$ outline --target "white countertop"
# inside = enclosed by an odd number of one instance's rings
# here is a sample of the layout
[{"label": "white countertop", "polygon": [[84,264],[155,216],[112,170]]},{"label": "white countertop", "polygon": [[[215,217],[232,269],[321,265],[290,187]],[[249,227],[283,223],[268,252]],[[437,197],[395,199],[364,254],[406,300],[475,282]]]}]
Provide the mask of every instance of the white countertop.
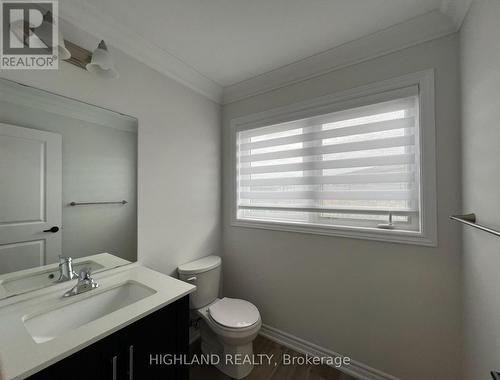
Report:
[{"label": "white countertop", "polygon": [[46,288],[5,299],[0,301],[0,361],[4,380],[23,379],[101,339],[151,313],[179,299],[195,290],[195,286],[189,284],[136,264],[132,264],[96,274],[94,278],[100,285],[98,289],[74,296],[74,300],[92,296],[93,292],[103,291],[124,282],[135,281],[154,289],[156,293],[134,303],[68,332],[45,343],[36,343],[26,329],[23,323],[23,317],[44,310],[54,308],[70,298],[62,299],[63,293],[74,285],[73,281],[59,284]]}]

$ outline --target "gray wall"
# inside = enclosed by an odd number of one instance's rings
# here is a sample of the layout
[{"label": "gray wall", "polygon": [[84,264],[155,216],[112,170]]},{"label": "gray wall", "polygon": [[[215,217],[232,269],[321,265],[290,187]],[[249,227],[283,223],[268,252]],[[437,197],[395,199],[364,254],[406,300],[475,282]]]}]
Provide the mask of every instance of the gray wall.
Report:
[{"label": "gray wall", "polygon": [[[142,64],[120,51],[110,47],[120,73],[118,80],[105,80],[69,64],[61,63],[58,71],[23,71],[5,70],[0,72],[0,77],[16,81],[134,116],[139,119],[138,132],[138,259],[142,264],[165,273],[173,273],[179,264],[218,251],[220,246],[220,107],[211,101]],[[72,41],[90,49],[99,41],[80,30],[73,30],[71,34],[80,38]]]},{"label": "gray wall", "polygon": [[[351,356],[355,360],[407,380],[437,379],[450,380],[459,378],[461,345],[461,317],[460,269],[461,236],[460,227],[448,220],[449,215],[460,210],[460,145],[458,35],[452,35],[339,70],[291,86],[227,105],[223,110],[223,200],[224,288],[226,296],[241,297],[255,303],[261,312],[264,323],[326,348]],[[234,227],[229,226],[230,152],[229,121],[233,118],[429,68],[436,69],[436,126],[439,244],[438,248]]]},{"label": "gray wall", "polygon": [[[475,212],[480,223],[500,229],[500,204],[499,200],[500,178],[499,160],[500,144],[500,0],[477,0],[473,4],[462,28],[461,33],[462,93],[463,200],[464,212]],[[497,237],[464,226],[464,255],[463,259],[464,283],[465,378],[470,380],[489,379],[489,370],[500,369],[500,277],[498,271],[500,267],[500,241]]]},{"label": "gray wall", "polygon": [[[130,261],[137,260],[137,133],[127,131],[91,123],[25,106],[1,101],[0,106],[0,122],[62,134],[62,228],[62,254],[76,258],[104,252],[110,253]],[[99,205],[72,207],[67,204],[73,201],[82,201],[123,200],[129,201],[128,205]]]}]

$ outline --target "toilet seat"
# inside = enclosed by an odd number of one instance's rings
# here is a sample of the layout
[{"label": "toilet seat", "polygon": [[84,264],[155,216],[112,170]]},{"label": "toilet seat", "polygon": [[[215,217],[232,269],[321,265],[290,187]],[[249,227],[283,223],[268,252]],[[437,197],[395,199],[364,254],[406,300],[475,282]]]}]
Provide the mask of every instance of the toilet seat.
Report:
[{"label": "toilet seat", "polygon": [[250,302],[244,300],[225,297],[208,306],[208,313],[212,320],[223,327],[234,329],[242,329],[252,326],[260,320],[260,315],[258,309]]}]

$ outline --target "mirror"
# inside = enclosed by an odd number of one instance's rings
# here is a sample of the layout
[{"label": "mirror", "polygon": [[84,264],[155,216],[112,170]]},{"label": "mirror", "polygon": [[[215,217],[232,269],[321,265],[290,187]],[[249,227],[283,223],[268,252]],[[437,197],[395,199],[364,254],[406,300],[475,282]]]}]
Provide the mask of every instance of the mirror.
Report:
[{"label": "mirror", "polygon": [[0,79],[0,299],[73,279],[81,269],[90,268],[93,273],[137,261],[137,134],[138,122],[136,118],[6,80]]}]

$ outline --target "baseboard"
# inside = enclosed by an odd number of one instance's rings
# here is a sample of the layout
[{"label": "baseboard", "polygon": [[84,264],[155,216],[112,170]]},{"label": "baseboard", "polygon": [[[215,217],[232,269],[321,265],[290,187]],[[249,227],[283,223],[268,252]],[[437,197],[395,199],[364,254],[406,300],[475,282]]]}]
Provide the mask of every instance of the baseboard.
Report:
[{"label": "baseboard", "polygon": [[[343,357],[343,355],[327,349],[282,331],[270,326],[263,324],[259,334],[284,346],[303,354],[318,357]],[[398,378],[383,372],[351,359],[351,364],[336,369],[361,380],[402,380]]]}]

